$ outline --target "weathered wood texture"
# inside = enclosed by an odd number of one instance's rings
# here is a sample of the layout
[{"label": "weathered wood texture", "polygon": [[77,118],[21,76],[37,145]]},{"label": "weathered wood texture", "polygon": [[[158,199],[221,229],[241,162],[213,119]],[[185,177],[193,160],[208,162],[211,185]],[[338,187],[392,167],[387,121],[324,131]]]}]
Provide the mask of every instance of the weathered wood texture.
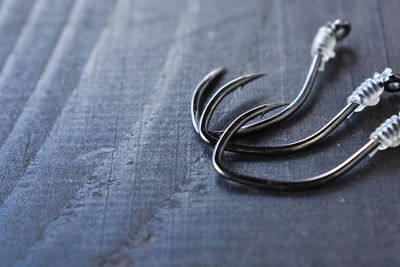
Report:
[{"label": "weathered wood texture", "polygon": [[[304,108],[276,130],[261,133],[261,142],[274,143],[296,140],[318,129],[344,106],[348,94],[363,80],[387,66],[400,71],[399,29],[400,21],[400,3],[395,0],[336,1],[320,0],[299,1],[127,0],[23,0],[1,0],[0,12],[0,266],[95,266],[99,265],[176,266],[400,266],[400,194],[399,165],[400,149],[391,149],[364,161],[338,181],[319,189],[298,193],[273,193],[223,182],[216,174],[210,163],[211,150],[192,130],[189,111],[191,94],[198,81],[211,69],[224,65],[229,67],[228,79],[250,72],[267,72],[268,76],[229,96],[214,117],[213,127],[220,128],[241,111],[260,103],[290,101],[297,94],[310,62],[309,50],[313,36],[320,25],[333,18],[347,18],[354,28],[349,37],[337,45],[337,57],[327,65]],[[399,111],[400,96],[385,94],[380,105],[353,116],[320,144],[288,158],[258,159],[254,162],[232,159],[243,172],[292,179],[328,170],[366,142],[371,131],[387,117]]]}]

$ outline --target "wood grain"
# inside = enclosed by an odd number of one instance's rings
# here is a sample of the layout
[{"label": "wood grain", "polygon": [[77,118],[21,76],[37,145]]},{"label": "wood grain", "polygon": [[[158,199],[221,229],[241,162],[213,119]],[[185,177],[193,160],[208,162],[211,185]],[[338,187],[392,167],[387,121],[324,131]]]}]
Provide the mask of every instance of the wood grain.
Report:
[{"label": "wood grain", "polygon": [[[296,193],[274,193],[224,182],[216,174],[211,165],[211,150],[193,131],[190,119],[190,98],[196,83],[209,71],[220,66],[229,67],[225,81],[245,73],[265,72],[269,75],[230,95],[218,109],[213,119],[212,127],[221,128],[243,111],[262,103],[292,101],[304,79],[310,60],[309,52],[312,39],[318,27],[327,21],[336,18],[347,18],[353,26],[350,36],[337,45],[337,55],[318,78],[311,96],[303,108],[278,128],[260,133],[245,141],[269,144],[286,142],[304,137],[321,127],[345,105],[347,96],[366,78],[389,65],[396,72],[400,70],[400,53],[398,49],[399,4],[396,0],[334,1],[284,1],[262,0],[247,1],[175,0],[166,2],[161,0],[56,0],[17,1],[1,0],[0,5],[0,134],[0,250],[1,266],[348,266],[396,266],[400,264],[400,220],[398,165],[399,150],[391,149],[364,161],[338,181],[319,189]],[[324,141],[308,150],[284,158],[232,158],[233,167],[247,173],[289,179],[327,171],[367,142],[370,133],[385,119],[400,110],[399,94],[385,94],[381,104],[351,117]]]}]

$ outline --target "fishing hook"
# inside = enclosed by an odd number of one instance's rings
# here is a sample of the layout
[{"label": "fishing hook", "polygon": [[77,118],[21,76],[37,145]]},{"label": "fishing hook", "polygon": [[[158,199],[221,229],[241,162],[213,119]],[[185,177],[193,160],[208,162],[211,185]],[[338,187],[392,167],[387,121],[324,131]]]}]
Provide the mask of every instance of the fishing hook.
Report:
[{"label": "fishing hook", "polygon": [[[377,105],[380,99],[380,95],[385,91],[391,92],[396,92],[400,90],[400,74],[393,74],[391,68],[386,68],[381,74],[375,73],[372,78],[368,78],[358,87],[354,91],[347,99],[347,104],[337,115],[318,131],[311,135],[301,140],[287,144],[276,146],[260,146],[230,143],[227,145],[226,150],[233,152],[237,152],[251,154],[261,154],[265,155],[286,154],[303,149],[319,141],[328,135],[335,129],[347,118],[354,112],[361,112],[365,107]],[[209,121],[216,107],[221,99],[230,91],[223,88],[218,94],[215,94],[208,103],[199,121],[199,131],[202,138],[208,143],[214,145],[218,142],[218,138],[211,134],[208,130]],[[281,104],[281,106],[286,104]]]},{"label": "fishing hook", "polygon": [[377,150],[384,150],[389,147],[397,147],[400,143],[400,113],[389,118],[374,131],[370,136],[370,140],[361,148],[342,163],[331,170],[319,175],[294,181],[287,181],[254,177],[241,174],[230,170],[222,164],[222,156],[226,146],[232,137],[244,124],[276,107],[278,104],[266,104],[253,109],[241,115],[231,123],[222,135],[215,147],[212,160],[214,167],[219,174],[228,179],[240,183],[269,189],[288,190],[301,190],[321,185],[343,174],[350,169],[368,155],[372,156]]},{"label": "fishing hook", "polygon": [[[256,131],[276,124],[285,119],[295,112],[303,104],[310,92],[316,78],[318,71],[323,71],[326,62],[331,58],[335,57],[334,49],[336,42],[345,38],[349,33],[351,29],[350,23],[346,21],[337,19],[320,27],[314,38],[311,49],[312,61],[303,86],[296,98],[284,109],[278,113],[268,118],[264,119],[259,122],[244,126],[238,132],[238,134],[244,134]],[[223,67],[214,70],[205,76],[201,82],[197,86],[192,97],[191,106],[191,116],[193,126],[196,132],[200,134],[199,127],[200,111],[204,93],[210,90],[211,86],[225,74],[227,69]],[[214,95],[213,99],[218,98],[220,93],[226,95],[227,92],[231,92],[239,87],[243,87],[247,83],[265,75],[266,74],[256,73],[242,76],[231,81],[221,87]],[[209,134],[217,138],[221,135],[223,131],[209,131]]]}]

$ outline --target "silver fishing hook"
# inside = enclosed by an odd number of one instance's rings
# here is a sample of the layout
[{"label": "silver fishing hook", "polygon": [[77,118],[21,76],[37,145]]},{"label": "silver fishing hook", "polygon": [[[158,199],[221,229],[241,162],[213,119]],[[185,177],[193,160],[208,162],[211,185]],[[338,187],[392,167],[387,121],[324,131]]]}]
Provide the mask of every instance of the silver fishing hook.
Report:
[{"label": "silver fishing hook", "polygon": [[[372,78],[368,78],[358,87],[352,93],[347,100],[347,104],[335,117],[319,130],[313,134],[301,140],[287,144],[276,146],[260,146],[230,143],[227,145],[226,150],[236,152],[251,154],[260,154],[267,155],[286,154],[303,149],[319,141],[328,135],[335,129],[347,118],[354,112],[361,112],[365,107],[377,105],[380,99],[380,95],[385,91],[392,92],[396,92],[400,90],[400,74],[393,74],[391,68],[386,68],[381,74],[375,73]],[[209,122],[213,112],[221,99],[230,92],[221,87],[219,94],[215,94],[208,103],[199,122],[199,131],[203,140],[210,144],[215,145],[219,140],[208,131]]]},{"label": "silver fishing hook", "polygon": [[[344,39],[347,36],[351,29],[349,22],[338,19],[332,22],[329,22],[320,28],[314,38],[311,50],[312,60],[306,79],[302,88],[296,98],[284,109],[278,113],[270,117],[249,125],[243,126],[238,132],[238,134],[244,134],[256,131],[276,124],[285,119],[299,109],[306,99],[310,92],[319,71],[323,71],[325,63],[331,58],[335,56],[334,48],[337,41]],[[199,124],[202,99],[205,92],[211,90],[211,85],[217,81],[226,71],[226,67],[213,70],[197,85],[192,98],[191,109],[192,124],[196,132],[200,134],[199,129]],[[266,74],[249,74],[240,77],[224,85],[214,94],[213,98],[219,98],[218,94],[232,91],[257,78],[264,76]],[[222,133],[222,131],[210,131],[208,132],[217,139]]]},{"label": "silver fishing hook", "polygon": [[385,149],[389,147],[397,147],[400,143],[400,113],[391,117],[378,127],[370,136],[370,140],[361,148],[342,163],[331,170],[319,175],[294,181],[287,181],[271,179],[261,178],[245,175],[230,170],[222,164],[222,156],[229,141],[242,126],[253,119],[262,114],[269,111],[277,105],[267,104],[253,109],[243,114],[231,123],[222,135],[215,147],[212,160],[214,168],[219,174],[228,179],[240,183],[269,189],[288,190],[300,190],[315,187],[323,184],[343,174],[350,169],[368,155],[373,155],[376,151]]}]

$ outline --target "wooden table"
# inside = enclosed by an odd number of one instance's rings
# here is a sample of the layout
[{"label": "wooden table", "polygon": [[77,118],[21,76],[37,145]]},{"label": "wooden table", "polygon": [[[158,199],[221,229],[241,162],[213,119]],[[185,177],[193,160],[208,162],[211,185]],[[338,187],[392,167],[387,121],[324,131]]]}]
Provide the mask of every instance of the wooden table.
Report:
[{"label": "wooden table", "polygon": [[[230,95],[219,108],[213,119],[212,128],[222,128],[243,111],[262,103],[290,101],[297,95],[310,63],[310,45],[318,27],[335,18],[345,18],[352,23],[352,33],[337,45],[337,54],[318,78],[310,97],[300,111],[273,130],[265,131],[247,141],[268,144],[284,143],[304,137],[320,128],[345,105],[347,96],[365,79],[389,66],[396,72],[400,72],[400,4],[397,0],[327,1],[159,0],[74,0],[1,0],[0,12],[0,252],[1,266],[95,266],[99,265],[174,266],[398,266],[400,262],[400,210],[399,149],[390,149],[364,161],[340,179],[322,188],[294,193],[275,193],[224,182],[213,169],[210,160],[212,149],[201,141],[192,128],[190,117],[190,99],[196,84],[212,69],[221,66],[230,68],[225,81],[246,73],[265,72],[269,75]],[[241,172],[275,178],[294,179],[329,170],[363,145],[377,126],[400,108],[400,95],[385,93],[379,105],[352,116],[324,141],[306,151],[287,157],[263,158],[233,157],[230,165]]]}]

